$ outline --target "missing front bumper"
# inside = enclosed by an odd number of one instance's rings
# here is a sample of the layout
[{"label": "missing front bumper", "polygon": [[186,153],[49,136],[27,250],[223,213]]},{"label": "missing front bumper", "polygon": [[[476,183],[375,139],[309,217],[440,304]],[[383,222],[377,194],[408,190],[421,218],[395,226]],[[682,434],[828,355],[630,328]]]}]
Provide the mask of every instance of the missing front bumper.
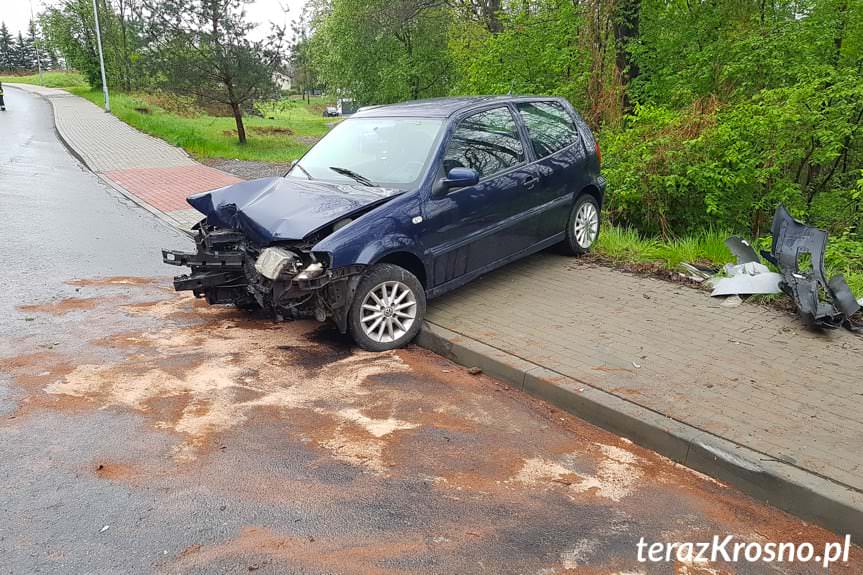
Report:
[{"label": "missing front bumper", "polygon": [[191,273],[174,277],[174,286],[177,291],[192,291],[196,297],[206,298],[209,304],[233,304],[242,308],[262,308],[272,313],[276,319],[294,319],[306,317],[321,319],[332,318],[342,330],[346,329],[346,313],[352,298],[351,287],[366,267],[360,265],[348,266],[333,270],[314,256],[306,245],[269,247],[263,250],[247,244],[244,237],[233,232],[210,228],[200,228],[196,241],[197,250],[193,252],[162,250],[163,262],[170,265],[190,267]]}]

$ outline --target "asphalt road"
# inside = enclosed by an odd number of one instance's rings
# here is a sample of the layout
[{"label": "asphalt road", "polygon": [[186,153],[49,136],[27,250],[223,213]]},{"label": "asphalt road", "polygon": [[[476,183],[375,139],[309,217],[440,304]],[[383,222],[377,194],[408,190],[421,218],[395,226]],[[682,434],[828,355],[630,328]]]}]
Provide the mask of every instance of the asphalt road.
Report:
[{"label": "asphalt road", "polygon": [[[278,324],[175,294],[159,258],[159,247],[182,247],[189,241],[105,187],[70,156],[54,136],[48,104],[10,88],[6,114],[0,114],[0,205],[3,270],[0,283],[0,573],[250,573],[342,574],[439,573],[622,574],[823,573],[813,565],[711,565],[695,562],[649,564],[637,562],[637,541],[704,541],[731,533],[744,541],[807,541],[818,545],[836,538],[509,389],[416,348],[385,354],[362,353],[328,327],[309,322]],[[835,566],[830,573],[860,573],[861,550],[853,549],[851,565]]]},{"label": "asphalt road", "polygon": [[21,331],[20,321],[12,312],[21,301],[74,294],[75,290],[63,282],[71,277],[92,277],[110,275],[166,275],[166,270],[157,256],[162,246],[184,244],[185,236],[165,225],[124,197],[102,184],[97,177],[76,161],[56,138],[49,104],[42,99],[9,87],[4,91],[8,110],[0,115],[0,217],[3,245],[0,257],[6,271],[0,275],[0,336]]}]

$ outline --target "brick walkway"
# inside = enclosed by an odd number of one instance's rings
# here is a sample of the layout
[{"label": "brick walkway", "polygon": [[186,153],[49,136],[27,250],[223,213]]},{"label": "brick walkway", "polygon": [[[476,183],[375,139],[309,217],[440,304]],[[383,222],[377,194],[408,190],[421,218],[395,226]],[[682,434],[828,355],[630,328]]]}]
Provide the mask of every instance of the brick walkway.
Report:
[{"label": "brick walkway", "polygon": [[62,90],[31,85],[11,83],[7,85],[43,96],[53,105],[56,129],[63,140],[90,169],[116,188],[173,224],[186,229],[199,220],[201,216],[186,203],[185,198],[189,195],[225,186],[240,181],[236,176],[200,164],[191,158],[182,150],[163,141],[140,132],[86,100]]},{"label": "brick walkway", "polygon": [[754,305],[726,308],[703,292],[655,279],[640,277],[554,255],[543,254],[506,267],[431,304],[428,317],[431,322],[700,429],[863,492],[863,338],[842,330],[819,335],[804,330],[793,315]]}]

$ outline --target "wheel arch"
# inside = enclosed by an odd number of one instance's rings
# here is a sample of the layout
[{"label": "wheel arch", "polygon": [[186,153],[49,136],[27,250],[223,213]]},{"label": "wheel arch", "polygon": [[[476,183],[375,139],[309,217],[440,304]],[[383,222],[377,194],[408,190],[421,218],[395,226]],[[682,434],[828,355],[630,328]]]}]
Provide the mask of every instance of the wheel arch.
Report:
[{"label": "wheel arch", "polygon": [[574,201],[577,201],[579,197],[586,194],[592,196],[596,201],[601,211],[603,204],[604,194],[596,184],[592,183],[585,186],[579,193],[575,198]]},{"label": "wheel arch", "polygon": [[428,289],[426,267],[422,260],[415,254],[409,251],[401,250],[397,250],[386,254],[376,259],[373,263],[375,264],[386,263],[396,265],[405,269],[413,274],[417,278],[424,289]]}]

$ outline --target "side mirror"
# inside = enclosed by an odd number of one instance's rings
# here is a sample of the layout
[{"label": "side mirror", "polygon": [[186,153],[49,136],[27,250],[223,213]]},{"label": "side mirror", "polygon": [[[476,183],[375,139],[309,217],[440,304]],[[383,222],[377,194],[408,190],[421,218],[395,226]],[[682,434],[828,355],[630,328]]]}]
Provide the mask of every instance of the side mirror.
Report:
[{"label": "side mirror", "polygon": [[459,167],[451,169],[445,178],[438,181],[431,196],[436,198],[445,196],[452,188],[460,188],[474,186],[479,182],[479,175],[477,171],[471,168]]}]

